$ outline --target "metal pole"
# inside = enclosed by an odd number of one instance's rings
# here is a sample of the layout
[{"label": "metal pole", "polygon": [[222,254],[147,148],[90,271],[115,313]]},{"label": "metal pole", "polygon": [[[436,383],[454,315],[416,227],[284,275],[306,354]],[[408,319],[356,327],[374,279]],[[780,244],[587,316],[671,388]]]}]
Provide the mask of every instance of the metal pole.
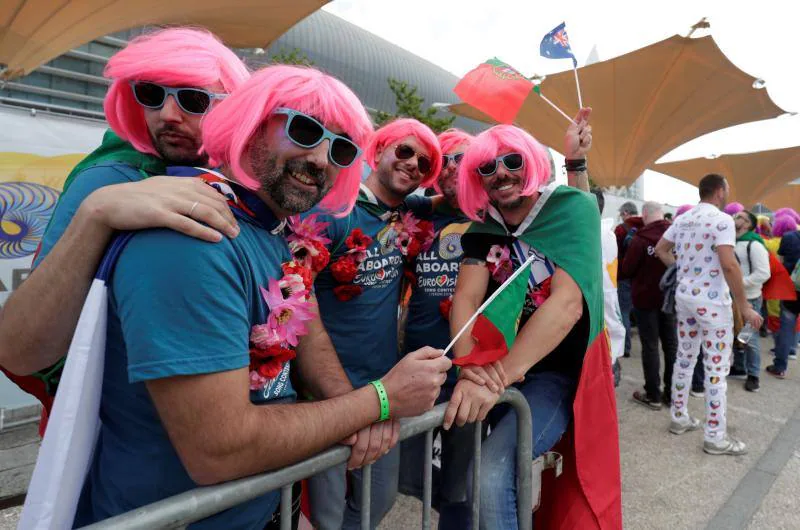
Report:
[{"label": "metal pole", "polygon": [[371,477],[372,465],[367,465],[362,468],[362,488],[361,511],[361,530],[370,530],[370,519],[371,497]]},{"label": "metal pole", "polygon": [[509,389],[503,396],[510,405],[515,409],[517,421],[517,496],[518,524],[520,530],[531,530],[533,521],[532,490],[532,466],[533,451],[532,430],[532,415],[529,407],[523,395],[517,389]]},{"label": "metal pole", "polygon": [[433,430],[430,430],[425,433],[425,445],[423,477],[423,503],[422,526],[422,530],[429,530],[430,526],[432,495],[432,464],[433,442]]},{"label": "metal pole", "polygon": [[481,453],[482,431],[482,422],[476,422],[474,426],[474,441],[472,489],[472,526],[473,530],[478,530],[479,526],[480,506],[480,477]]},{"label": "metal pole", "polygon": [[280,512],[280,526],[281,530],[291,530],[292,514],[292,490],[293,484],[289,484],[282,487],[281,491]]}]

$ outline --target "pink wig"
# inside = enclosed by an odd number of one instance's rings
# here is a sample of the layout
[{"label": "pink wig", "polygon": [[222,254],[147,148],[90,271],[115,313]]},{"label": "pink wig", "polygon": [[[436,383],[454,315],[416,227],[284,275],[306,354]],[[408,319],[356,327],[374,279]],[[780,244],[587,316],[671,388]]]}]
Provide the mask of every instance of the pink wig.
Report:
[{"label": "pink wig", "polygon": [[[442,154],[454,154],[450,152],[462,145],[469,146],[475,137],[457,128],[452,128],[445,131],[438,136],[438,140],[441,147]],[[434,182],[433,186],[437,193],[441,194],[442,192],[439,186],[438,179]]]},{"label": "pink wig", "polygon": [[121,138],[129,142],[140,152],[157,155],[144,116],[144,110],[136,101],[129,85],[130,81],[147,81],[169,86],[205,88],[219,82],[228,94],[249,78],[249,71],[242,61],[211,33],[203,29],[178,28],[165,29],[137,37],[109,60],[105,68],[104,75],[113,81],[104,100],[105,116],[111,127]]},{"label": "pink wig", "polygon": [[774,212],[774,217],[783,216],[788,216],[792,218],[796,223],[800,223],[800,215],[793,209],[788,207],[784,207],[779,209]]},{"label": "pink wig", "polygon": [[774,237],[781,237],[785,234],[797,230],[797,222],[790,216],[785,213],[776,217],[773,226],[772,233]]},{"label": "pink wig", "polygon": [[676,219],[681,215],[685,213],[693,208],[693,205],[689,204],[684,204],[678,208],[674,216],[674,219]]},{"label": "pink wig", "polygon": [[549,179],[551,171],[549,158],[546,149],[528,133],[521,129],[510,125],[497,125],[479,134],[469,147],[459,167],[458,182],[458,200],[462,211],[473,220],[481,220],[480,212],[488,206],[488,196],[483,186],[483,179],[476,170],[479,166],[503,154],[514,152],[522,154],[524,161],[522,184],[523,186],[522,195],[531,196]]},{"label": "pink wig", "polygon": [[[214,165],[224,164],[229,166],[238,182],[251,189],[257,189],[260,184],[242,165],[250,140],[278,107],[286,107],[312,116],[328,127],[339,127],[358,145],[363,146],[369,141],[373,131],[369,115],[356,95],[340,81],[313,68],[282,65],[265,67],[254,74],[248,82],[214,108],[203,121],[204,148]],[[341,169],[332,188],[320,203],[323,208],[344,215],[351,210],[356,200],[361,179],[362,165],[359,158],[347,168]]]},{"label": "pink wig", "polygon": [[376,169],[376,158],[378,152],[382,152],[387,147],[409,136],[415,137],[427,150],[431,158],[431,170],[427,177],[419,185],[423,187],[430,187],[436,180],[441,169],[442,161],[442,152],[437,137],[429,127],[415,119],[403,118],[391,121],[380,128],[374,134],[365,151],[365,159],[372,169]]},{"label": "pink wig", "polygon": [[729,215],[733,216],[745,209],[744,205],[737,202],[733,202],[726,205],[723,211]]}]

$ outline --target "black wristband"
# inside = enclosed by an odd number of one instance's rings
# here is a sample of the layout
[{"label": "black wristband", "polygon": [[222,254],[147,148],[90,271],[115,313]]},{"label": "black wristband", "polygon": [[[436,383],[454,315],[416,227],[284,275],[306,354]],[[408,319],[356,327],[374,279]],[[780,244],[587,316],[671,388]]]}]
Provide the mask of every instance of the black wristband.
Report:
[{"label": "black wristband", "polygon": [[572,160],[566,159],[564,165],[565,169],[569,172],[581,172],[587,170],[586,159],[576,159]]}]

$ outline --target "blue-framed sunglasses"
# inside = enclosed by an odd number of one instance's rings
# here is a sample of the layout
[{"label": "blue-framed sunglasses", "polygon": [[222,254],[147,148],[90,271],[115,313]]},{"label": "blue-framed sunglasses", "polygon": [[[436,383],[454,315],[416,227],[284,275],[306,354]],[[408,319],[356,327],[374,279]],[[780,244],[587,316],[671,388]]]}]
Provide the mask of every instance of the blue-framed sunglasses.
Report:
[{"label": "blue-framed sunglasses", "polygon": [[314,148],[327,138],[329,140],[328,157],[333,164],[341,168],[346,168],[352,165],[361,154],[361,150],[350,138],[333,133],[312,117],[290,108],[279,107],[274,110],[273,114],[280,114],[288,116],[285,128],[285,134],[292,142],[301,147],[308,149]]},{"label": "blue-framed sunglasses", "polygon": [[141,106],[151,109],[162,109],[169,95],[174,97],[179,107],[186,113],[196,115],[203,115],[208,111],[214,100],[226,98],[228,94],[219,94],[198,88],[188,87],[167,87],[152,82],[132,81],[130,85],[135,99]]},{"label": "blue-framed sunglasses", "polygon": [[500,156],[481,165],[477,169],[479,174],[484,177],[488,177],[493,175],[497,172],[498,164],[500,162],[510,171],[516,171],[522,169],[524,166],[524,157],[519,153],[508,153],[508,154]]},{"label": "blue-framed sunglasses", "polygon": [[464,154],[462,151],[457,153],[449,154],[443,154],[442,157],[443,158],[442,162],[442,168],[446,168],[451,161],[457,166],[458,166],[463,158]]}]

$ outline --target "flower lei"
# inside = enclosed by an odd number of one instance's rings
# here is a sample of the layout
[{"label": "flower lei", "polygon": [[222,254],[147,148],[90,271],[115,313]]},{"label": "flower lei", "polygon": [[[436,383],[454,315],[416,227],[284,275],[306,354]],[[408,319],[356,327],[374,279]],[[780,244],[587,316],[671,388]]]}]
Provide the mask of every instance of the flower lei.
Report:
[{"label": "flower lei", "polygon": [[322,270],[328,263],[330,256],[325,244],[331,241],[322,235],[327,224],[316,221],[316,214],[302,220],[291,218],[289,224],[292,234],[286,237],[294,259],[281,265],[283,275],[280,280],[269,279],[267,288],[258,287],[270,311],[266,323],[252,326],[250,336],[250,390],[258,390],[280,374],[285,363],[295,358],[299,338],[308,332],[305,323],[314,317],[310,295],[313,284],[313,275]]},{"label": "flower lei", "polygon": [[[415,283],[416,279],[413,270],[414,260],[419,253],[430,248],[434,239],[433,224],[429,221],[416,219],[411,212],[406,212],[391,223],[390,227],[394,237],[393,244],[400,252],[404,259],[404,276],[409,280]],[[352,231],[345,241],[348,251],[332,263],[331,270],[334,280],[340,284],[334,288],[334,295],[341,301],[348,301],[361,294],[363,290],[360,286],[353,283],[358,273],[358,268],[366,258],[366,250],[373,243],[373,239],[365,234],[359,227]]]},{"label": "flower lei", "polygon": [[510,251],[508,247],[504,245],[493,245],[490,249],[487,258],[487,266],[495,281],[501,284],[513,274],[513,265],[510,256]]}]

